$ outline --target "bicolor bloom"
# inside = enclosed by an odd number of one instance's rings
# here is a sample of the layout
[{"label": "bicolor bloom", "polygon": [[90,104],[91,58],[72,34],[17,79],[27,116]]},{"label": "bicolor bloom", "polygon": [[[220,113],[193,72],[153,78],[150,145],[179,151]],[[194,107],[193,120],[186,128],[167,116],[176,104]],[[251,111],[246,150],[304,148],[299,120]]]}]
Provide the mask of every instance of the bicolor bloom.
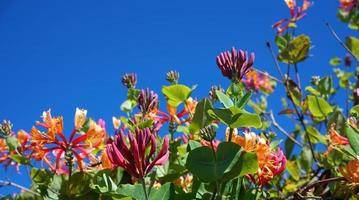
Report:
[{"label": "bicolor bloom", "polygon": [[[271,149],[268,141],[252,132],[244,132],[244,137],[240,136],[235,131],[232,137],[232,142],[239,144],[246,152],[256,152],[259,168],[257,174],[253,174],[249,176],[249,179],[257,184],[262,186],[268,183],[273,177],[278,175],[282,173],[285,169],[287,160],[283,153],[281,149],[277,148],[276,150]],[[228,138],[228,131],[226,135]]]},{"label": "bicolor bloom", "polygon": [[336,126],[335,123],[332,123],[329,132],[329,145],[327,150],[324,154],[324,156],[328,156],[328,155],[332,150],[335,146],[340,145],[345,145],[349,144],[349,140],[345,137],[339,134],[335,129]]},{"label": "bicolor bloom", "polygon": [[213,147],[215,151],[217,151],[218,147],[220,143],[221,142],[215,139],[212,141],[212,144],[211,144],[211,141],[206,141],[208,140],[201,139],[200,143],[204,146],[208,146],[206,147],[212,148],[212,145],[213,144]]},{"label": "bicolor bloom", "polygon": [[221,71],[223,76],[227,77],[233,81],[239,81],[249,72],[253,65],[255,56],[254,57],[254,53],[250,53],[250,57],[247,51],[240,50],[242,49],[237,50],[233,47],[231,51],[228,51],[220,53],[216,58],[217,65]]},{"label": "bicolor bloom", "polygon": [[290,11],[290,18],[285,18],[279,21],[272,25],[272,28],[276,28],[277,29],[277,33],[280,34],[284,32],[284,31],[288,29],[291,23],[295,23],[300,20],[304,18],[306,15],[305,11],[311,6],[312,6],[312,2],[311,2],[308,0],[303,0],[303,2],[302,6],[297,6],[296,0],[284,0],[288,7]]},{"label": "bicolor bloom", "polygon": [[76,108],[75,117],[75,121],[74,119],[75,124],[75,128],[77,129],[81,129],[85,123],[86,121],[87,110]]},{"label": "bicolor bloom", "polygon": [[[194,114],[196,106],[198,102],[190,97],[185,101],[185,103],[184,108],[179,112],[177,114],[177,108],[169,104],[167,104],[167,108],[168,114],[159,110],[157,112],[152,118],[156,121],[158,121],[162,124],[166,122],[169,122],[174,121],[180,125],[185,123],[187,122],[191,122],[193,114]],[[182,119],[186,116],[189,116],[185,119]]]},{"label": "bicolor bloom", "polygon": [[18,155],[25,158],[30,158],[29,154],[30,154],[32,149],[30,143],[29,144],[30,135],[23,130],[21,130],[16,133],[18,134],[12,133],[7,136],[11,137],[16,138],[17,141],[19,145],[17,149],[11,150],[8,146],[4,137],[4,139],[0,138],[0,163],[4,165],[5,169],[6,168],[11,165],[15,166],[18,171],[20,163],[15,162],[11,157],[13,155]]},{"label": "bicolor bloom", "polygon": [[218,100],[218,98],[216,92],[217,91],[224,92],[224,89],[219,85],[217,86],[212,86],[209,92],[209,96],[210,100],[214,101]]},{"label": "bicolor bloom", "polygon": [[157,147],[157,143],[155,134],[150,131],[149,127],[144,129],[136,129],[133,134],[130,130],[127,134],[127,140],[123,132],[123,130],[119,129],[112,143],[107,144],[106,149],[109,159],[114,167],[122,167],[130,174],[134,177],[139,179],[144,177],[152,170],[155,165],[164,165],[167,161],[169,157],[169,141],[167,137],[164,137],[162,147],[157,156],[155,155]]},{"label": "bicolor bloom", "polygon": [[138,97],[138,107],[143,115],[146,115],[152,112],[156,112],[158,107],[158,95],[154,92],[151,90],[147,89],[141,91]]},{"label": "bicolor bloom", "polygon": [[350,182],[355,184],[359,184],[359,161],[358,159],[354,159],[354,160],[349,161],[347,165],[345,167],[341,168],[340,167],[340,171],[345,178],[346,179]]},{"label": "bicolor bloom", "polygon": [[188,174],[181,176],[177,179],[174,181],[174,185],[181,187],[184,192],[187,193],[191,192],[191,188],[193,183],[193,175],[188,173]]},{"label": "bicolor bloom", "polygon": [[339,0],[340,6],[339,4],[339,8],[347,12],[351,12],[352,9],[357,6],[358,3],[357,0]]},{"label": "bicolor bloom", "polygon": [[[82,171],[83,169],[83,162],[84,158],[89,158],[92,151],[100,147],[104,140],[105,136],[105,129],[99,124],[102,123],[100,119],[98,125],[94,120],[89,120],[88,129],[84,132],[78,128],[82,125],[82,121],[86,121],[85,110],[78,111],[75,117],[75,127],[71,133],[69,139],[66,138],[63,132],[63,117],[52,117],[50,110],[43,112],[43,122],[38,122],[35,124],[47,130],[44,133],[34,126],[31,131],[31,141],[34,152],[33,157],[37,160],[41,160],[48,165],[53,172],[60,173],[68,173],[68,161],[76,160],[78,169]],[[55,160],[55,164],[51,163],[52,155]]]},{"label": "bicolor bloom", "polygon": [[128,88],[135,88],[137,83],[137,75],[133,73],[129,73],[131,74],[126,74],[123,76],[121,82],[122,80],[122,84]]},{"label": "bicolor bloom", "polygon": [[247,89],[251,89],[252,90],[257,91],[261,90],[267,93],[269,93],[273,92],[273,85],[268,75],[268,73],[262,73],[255,70],[251,70],[246,74],[246,78],[241,81],[245,84],[245,85]]}]

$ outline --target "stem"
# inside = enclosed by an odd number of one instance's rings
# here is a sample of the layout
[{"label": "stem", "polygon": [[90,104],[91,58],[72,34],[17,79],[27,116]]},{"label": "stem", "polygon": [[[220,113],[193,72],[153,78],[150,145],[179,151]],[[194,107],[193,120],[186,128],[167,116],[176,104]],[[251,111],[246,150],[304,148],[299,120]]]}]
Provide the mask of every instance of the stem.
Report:
[{"label": "stem", "polygon": [[358,63],[358,59],[357,58],[353,53],[346,45],[339,37],[335,31],[329,23],[326,23],[327,28],[328,27],[332,34],[339,43],[351,56],[355,58]]},{"label": "stem", "polygon": [[282,80],[279,79],[269,74],[264,72],[264,71],[257,69],[252,69],[262,74],[266,74],[269,78],[277,82],[282,83],[283,83]]},{"label": "stem", "polygon": [[308,185],[300,190],[299,191],[298,193],[301,195],[303,193],[305,194],[307,192],[312,188],[322,184],[324,184],[332,182],[345,180],[345,178],[343,177],[333,177],[335,178],[330,178],[322,180],[320,180],[311,184]]},{"label": "stem", "polygon": [[[218,182],[216,182],[216,186],[212,195],[212,198],[210,199],[214,200],[217,194],[218,189],[219,191],[219,186]],[[215,150],[213,142],[213,138],[210,142],[211,143],[212,151],[215,162],[217,162],[217,159]]]},{"label": "stem", "polygon": [[25,191],[35,195],[40,196],[40,194],[25,187],[10,181],[4,181],[0,180],[0,187],[7,186],[12,186]]},{"label": "stem", "polygon": [[[305,132],[306,137],[308,141],[311,152],[314,160],[317,161],[314,152],[313,145],[311,141],[307,132],[307,130],[306,126],[304,122],[304,117],[302,113],[300,113],[292,98],[290,96],[289,98],[291,102],[292,102],[293,106],[301,124]],[[275,63],[275,65],[279,73],[280,73],[284,83],[285,88],[288,93],[289,90],[287,84],[287,80],[285,80],[285,76],[284,78],[282,71],[281,73],[280,67],[278,61],[275,56],[274,52],[269,42],[267,42],[267,46],[270,51],[270,52]]]},{"label": "stem", "polygon": [[278,124],[274,117],[273,112],[270,112],[269,115],[271,119],[273,126],[275,127],[281,132],[285,135],[296,144],[302,148],[303,148],[303,144],[302,144],[298,141],[286,131]]},{"label": "stem", "polygon": [[284,79],[284,77],[279,65],[278,61],[275,56],[274,52],[271,46],[271,44],[272,43],[268,42],[266,44],[268,48],[275,63],[276,68],[278,72],[279,73],[281,78],[282,78],[283,81]]},{"label": "stem", "polygon": [[300,91],[301,91],[301,87],[300,74],[299,75],[297,64],[294,64],[295,71],[297,83],[298,86]]},{"label": "stem", "polygon": [[216,188],[215,188],[211,198],[211,200],[215,200],[215,198],[217,194],[217,186],[216,184]]},{"label": "stem", "polygon": [[144,192],[145,198],[145,200],[149,200],[149,198],[147,192],[144,178],[142,178],[141,181],[142,187]]},{"label": "stem", "polygon": [[[234,128],[230,128],[229,130],[229,134],[228,141],[231,142],[232,141],[233,129]],[[212,143],[212,142],[211,141],[211,143]],[[213,147],[212,146],[212,148],[213,148]]]}]

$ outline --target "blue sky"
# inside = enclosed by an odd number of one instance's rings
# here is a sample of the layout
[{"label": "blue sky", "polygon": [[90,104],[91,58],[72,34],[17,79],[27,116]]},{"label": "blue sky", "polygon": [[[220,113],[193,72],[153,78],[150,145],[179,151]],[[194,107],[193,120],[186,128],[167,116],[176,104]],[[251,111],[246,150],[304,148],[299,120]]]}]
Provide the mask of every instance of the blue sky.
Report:
[{"label": "blue sky", "polygon": [[[165,84],[165,73],[173,68],[181,73],[180,82],[190,85],[199,84],[194,95],[200,98],[206,95],[211,85],[216,84],[227,86],[229,82],[222,77],[215,63],[215,56],[222,51],[235,47],[255,52],[256,56],[255,66],[278,77],[265,44],[266,41],[273,41],[275,32],[270,25],[290,14],[283,0],[256,1],[230,0],[225,2],[213,1],[108,1],[104,2],[83,0],[69,2],[57,1],[21,1],[1,0],[0,5],[0,63],[1,75],[0,82],[2,97],[0,101],[0,119],[9,119],[15,124],[14,130],[22,129],[30,130],[35,120],[39,120],[42,111],[51,108],[54,115],[59,114],[64,116],[66,129],[73,125],[73,116],[76,107],[86,108],[90,117],[97,118],[102,117],[110,124],[112,116],[121,114],[119,107],[125,96],[125,90],[120,81],[122,75],[127,72],[137,72],[139,79],[139,87],[149,87],[159,93],[161,85]],[[357,34],[345,28],[347,26],[337,20],[336,13],[338,2],[334,0],[318,0],[308,12],[308,16],[300,22],[298,33],[310,34],[314,47],[310,50],[313,57],[301,64],[298,69],[303,72],[303,82],[308,81],[312,75],[324,75],[330,73],[332,69],[328,64],[329,59],[334,55],[342,56],[346,53],[333,38],[324,24],[329,21],[341,36]],[[16,175],[13,169],[5,172],[0,168],[0,177],[8,178],[27,185],[29,181],[25,172],[21,173],[26,176]],[[278,87],[278,92],[270,97],[269,106],[275,110],[280,110],[280,93],[284,90]],[[14,190],[7,188],[0,188],[0,194],[6,194]],[[289,121],[280,119],[285,125]]]}]

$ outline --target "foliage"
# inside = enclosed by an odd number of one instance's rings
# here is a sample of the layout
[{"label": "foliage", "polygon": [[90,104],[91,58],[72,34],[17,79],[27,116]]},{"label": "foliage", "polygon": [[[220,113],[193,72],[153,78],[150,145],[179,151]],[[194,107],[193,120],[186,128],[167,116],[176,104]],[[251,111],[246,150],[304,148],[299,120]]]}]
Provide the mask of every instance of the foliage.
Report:
[{"label": "foliage", "polygon": [[[27,188],[11,181],[0,181],[0,186],[11,186],[19,188],[21,192],[13,196],[6,196],[1,199],[44,199],[48,200],[67,199],[103,199],[107,200],[152,199],[314,199],[354,199],[358,197],[359,181],[359,81],[358,77],[359,39],[349,35],[343,43],[332,28],[335,37],[349,54],[342,56],[335,56],[329,61],[334,73],[324,77],[313,76],[309,84],[302,83],[300,76],[305,69],[298,65],[311,59],[310,50],[312,44],[310,36],[303,34],[295,35],[298,31],[297,25],[305,16],[312,3],[306,0],[300,5],[294,0],[286,0],[290,15],[272,25],[277,31],[274,41],[276,49],[268,42],[278,73],[277,77],[253,67],[255,60],[254,53],[234,48],[219,54],[216,59],[220,73],[231,81],[227,88],[213,85],[207,97],[199,98],[193,96],[196,86],[191,87],[179,82],[179,72],[171,71],[165,75],[169,85],[162,86],[163,106],[159,101],[160,96],[148,88],[137,88],[137,75],[133,73],[123,75],[122,82],[127,89],[127,95],[120,107],[126,115],[113,117],[113,130],[108,129],[102,119],[95,121],[87,116],[87,110],[76,109],[73,130],[67,134],[63,128],[64,119],[60,116],[53,117],[50,110],[43,112],[42,121],[37,121],[31,129],[14,132],[12,123],[5,121],[0,125],[0,163],[5,167],[20,167],[27,166],[30,170],[31,186]],[[359,30],[359,0],[339,0],[338,17],[352,29]],[[276,112],[268,109],[269,97],[276,87],[282,87],[282,109]],[[284,129],[275,119],[279,116],[287,119]],[[344,99],[335,95],[345,93]]]}]

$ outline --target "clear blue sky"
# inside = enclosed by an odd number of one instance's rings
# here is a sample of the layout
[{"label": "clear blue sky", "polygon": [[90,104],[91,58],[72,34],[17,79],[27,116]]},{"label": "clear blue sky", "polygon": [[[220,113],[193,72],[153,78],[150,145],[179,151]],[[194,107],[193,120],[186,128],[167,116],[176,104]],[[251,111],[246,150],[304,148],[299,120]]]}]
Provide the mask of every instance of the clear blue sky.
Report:
[{"label": "clear blue sky", "polygon": [[[181,74],[180,82],[190,85],[198,84],[195,94],[198,98],[205,96],[212,84],[228,85],[228,81],[222,77],[215,63],[215,56],[220,52],[228,49],[233,46],[255,52],[256,56],[255,66],[278,76],[274,69],[272,60],[265,46],[265,41],[273,41],[275,32],[270,25],[290,14],[283,0],[271,0],[249,1],[240,0],[218,1],[108,1],[104,2],[87,0],[69,1],[21,1],[1,0],[0,5],[0,59],[1,79],[0,119],[9,119],[15,124],[14,130],[22,129],[29,130],[36,120],[40,119],[42,111],[51,108],[54,114],[64,115],[66,128],[73,126],[73,116],[76,107],[87,108],[89,116],[96,118],[103,117],[111,125],[111,116],[120,114],[119,104],[125,99],[125,90],[120,81],[122,75],[126,72],[137,72],[139,79],[139,87],[149,87],[159,93],[161,85],[167,84],[164,79],[166,71],[177,69]],[[332,71],[327,61],[334,55],[342,56],[346,53],[331,36],[324,23],[329,21],[341,36],[356,34],[350,31],[336,17],[338,0],[318,0],[308,12],[308,16],[299,23],[299,32],[303,32],[311,36],[314,47],[311,51],[313,57],[299,66],[306,76],[303,81],[309,80],[311,75],[323,75]],[[29,182],[25,171],[19,176],[12,169],[7,172],[0,168],[0,177],[10,178],[25,185]],[[280,107],[279,92],[270,97],[270,106],[277,111]],[[0,194],[6,194],[13,191],[8,188],[0,188]],[[284,91],[280,87],[278,92]]]}]

